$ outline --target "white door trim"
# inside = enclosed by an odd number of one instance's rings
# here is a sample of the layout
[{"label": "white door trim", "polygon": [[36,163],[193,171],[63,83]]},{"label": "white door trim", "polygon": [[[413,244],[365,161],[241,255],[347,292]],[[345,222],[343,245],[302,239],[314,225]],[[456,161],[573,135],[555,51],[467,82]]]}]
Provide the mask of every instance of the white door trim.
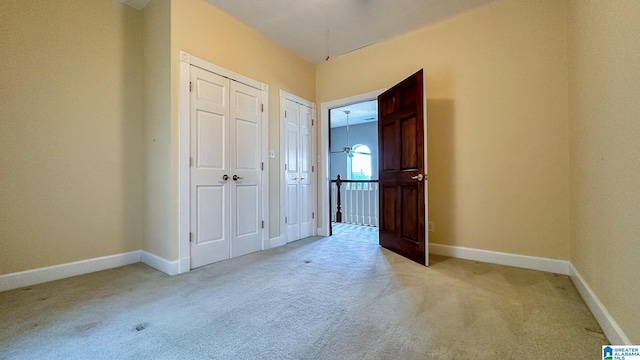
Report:
[{"label": "white door trim", "polygon": [[328,136],[329,132],[329,110],[335,108],[370,100],[375,100],[382,93],[388,89],[384,88],[366,93],[322,103],[321,104],[321,120],[319,126],[320,131],[319,138],[320,145],[319,149],[320,153],[319,175],[320,205],[319,211],[322,215],[322,220],[317,232],[319,236],[329,236],[330,220],[329,214],[330,210],[329,203],[330,186],[329,171],[329,140]]},{"label": "white door trim", "polygon": [[268,84],[262,83],[213,64],[205,60],[196,57],[186,52],[180,51],[179,57],[180,61],[179,80],[179,91],[178,162],[178,202],[179,206],[178,221],[178,243],[179,265],[178,273],[188,272],[191,268],[189,239],[190,217],[190,196],[189,192],[190,176],[189,168],[190,146],[189,125],[190,115],[190,93],[189,89],[190,75],[190,66],[192,65],[255,88],[261,90],[264,109],[262,116],[262,144],[261,161],[265,164],[262,173],[262,217],[266,225],[262,231],[262,249],[268,249],[268,232],[269,217],[268,206],[269,202],[268,185],[267,147],[268,143]]},{"label": "white door trim", "polygon": [[[292,101],[311,108],[311,112],[314,123],[311,128],[311,160],[317,174],[319,172],[316,160],[316,143],[317,111],[316,104],[310,101],[287,92],[281,89],[279,93],[280,97],[280,162],[279,166],[280,182],[280,243],[285,244],[291,240],[287,239],[285,218],[288,208],[286,200],[286,183],[284,170],[285,160],[284,155],[286,150],[285,147],[286,125],[284,119],[284,99]],[[311,235],[316,235],[317,222],[317,185],[316,176],[312,176],[311,185],[311,194],[316,195],[312,200],[311,204],[312,210],[315,214],[312,227],[314,233]]]}]

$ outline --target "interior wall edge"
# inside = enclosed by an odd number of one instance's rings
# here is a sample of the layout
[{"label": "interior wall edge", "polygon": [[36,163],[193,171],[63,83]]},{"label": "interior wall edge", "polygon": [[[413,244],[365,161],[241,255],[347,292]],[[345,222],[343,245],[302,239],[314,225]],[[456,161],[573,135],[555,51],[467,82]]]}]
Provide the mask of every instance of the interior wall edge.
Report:
[{"label": "interior wall edge", "polygon": [[569,262],[569,275],[581,296],[596,319],[610,343],[614,345],[631,345],[631,341],[626,335],[604,305],[602,303],[585,280],[571,262]]}]

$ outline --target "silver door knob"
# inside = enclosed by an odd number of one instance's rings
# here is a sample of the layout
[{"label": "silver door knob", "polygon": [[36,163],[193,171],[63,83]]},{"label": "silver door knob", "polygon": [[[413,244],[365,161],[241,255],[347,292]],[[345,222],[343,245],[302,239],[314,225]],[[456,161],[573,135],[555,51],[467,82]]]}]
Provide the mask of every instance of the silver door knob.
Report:
[{"label": "silver door knob", "polygon": [[229,176],[225,174],[225,176],[224,174],[221,178],[225,181],[227,181],[229,178]]},{"label": "silver door knob", "polygon": [[305,177],[301,177],[300,179],[301,181],[305,179]]},{"label": "silver door knob", "polygon": [[294,177],[293,180],[298,180],[301,178],[298,177]]},{"label": "silver door knob", "polygon": [[235,181],[240,180],[238,179],[243,179],[243,177],[240,177],[236,175],[233,175],[232,179]]},{"label": "silver door knob", "polygon": [[424,178],[425,177],[421,174],[419,174],[415,176],[411,176],[411,179],[419,181],[419,182],[423,180]]}]

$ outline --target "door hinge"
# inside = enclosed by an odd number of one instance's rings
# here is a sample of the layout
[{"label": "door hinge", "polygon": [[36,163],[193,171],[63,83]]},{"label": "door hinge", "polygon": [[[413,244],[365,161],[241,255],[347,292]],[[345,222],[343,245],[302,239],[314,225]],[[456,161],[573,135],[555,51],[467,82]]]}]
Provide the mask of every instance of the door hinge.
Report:
[{"label": "door hinge", "polygon": [[261,169],[263,172],[264,168],[264,162],[261,162]]},{"label": "door hinge", "polygon": [[314,172],[314,166],[312,164],[312,172]]},{"label": "door hinge", "polygon": [[264,220],[262,220],[261,223],[261,228],[265,229],[264,228]]},{"label": "door hinge", "polygon": [[314,123],[314,119],[311,120],[311,124],[313,127]]},{"label": "door hinge", "polygon": [[193,162],[193,158],[191,157],[189,157],[189,166],[191,167]]},{"label": "door hinge", "polygon": [[192,82],[189,82],[189,92],[192,92]]},{"label": "door hinge", "polygon": [[287,164],[284,164],[284,169],[286,172],[287,168]]},{"label": "door hinge", "polygon": [[285,109],[284,115],[285,119],[287,116],[287,112]]},{"label": "door hinge", "polygon": [[264,104],[261,104],[261,112],[264,112]]},{"label": "door hinge", "polygon": [[286,216],[285,218],[285,224],[289,223],[288,222],[288,218]]},{"label": "door hinge", "polygon": [[312,219],[315,219],[315,214],[316,213],[312,212]]},{"label": "door hinge", "polygon": [[190,231],[189,236],[189,242],[192,242],[192,234]]}]

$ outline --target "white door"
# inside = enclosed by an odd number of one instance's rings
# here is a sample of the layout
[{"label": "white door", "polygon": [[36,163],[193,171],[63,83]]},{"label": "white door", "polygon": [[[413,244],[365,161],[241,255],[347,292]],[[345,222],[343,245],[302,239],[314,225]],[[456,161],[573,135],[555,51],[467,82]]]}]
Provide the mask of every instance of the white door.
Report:
[{"label": "white door", "polygon": [[227,178],[230,170],[228,157],[229,119],[229,80],[225,78],[195,67],[191,67],[191,82],[192,86],[191,101],[190,128],[191,147],[190,190],[191,267],[194,268],[230,257],[229,207],[230,203],[230,183]]},{"label": "white door", "polygon": [[285,142],[285,174],[286,202],[287,208],[285,219],[287,241],[290,242],[313,235],[313,207],[312,196],[314,196],[312,189],[312,109],[285,98],[284,102]]},{"label": "white door", "polygon": [[230,104],[231,108],[230,164],[231,206],[231,257],[239,256],[262,249],[261,234],[261,216],[260,212],[261,204],[261,160],[260,156],[261,142],[261,91],[246,85],[231,80],[230,88],[231,92]]},{"label": "white door", "polygon": [[286,197],[287,211],[285,217],[285,222],[287,238],[288,242],[300,239],[300,224],[298,215],[300,212],[300,178],[299,173],[300,167],[299,160],[300,138],[299,140],[300,125],[299,120],[300,116],[299,111],[299,104],[289,100],[285,100],[284,116],[285,126],[285,169]]},{"label": "white door", "polygon": [[190,197],[191,267],[193,268],[260,250],[262,246],[261,231],[261,176],[262,166],[260,157],[262,124],[261,91],[202,69],[191,66],[191,107],[190,132],[191,144]]},{"label": "white door", "polygon": [[316,196],[312,192],[312,174],[311,170],[312,162],[312,153],[311,148],[312,140],[311,136],[312,132],[312,128],[311,121],[312,117],[311,108],[300,105],[299,118],[299,147],[298,151],[299,161],[299,212],[300,234],[298,239],[309,237],[313,234],[312,201],[312,196]]}]

